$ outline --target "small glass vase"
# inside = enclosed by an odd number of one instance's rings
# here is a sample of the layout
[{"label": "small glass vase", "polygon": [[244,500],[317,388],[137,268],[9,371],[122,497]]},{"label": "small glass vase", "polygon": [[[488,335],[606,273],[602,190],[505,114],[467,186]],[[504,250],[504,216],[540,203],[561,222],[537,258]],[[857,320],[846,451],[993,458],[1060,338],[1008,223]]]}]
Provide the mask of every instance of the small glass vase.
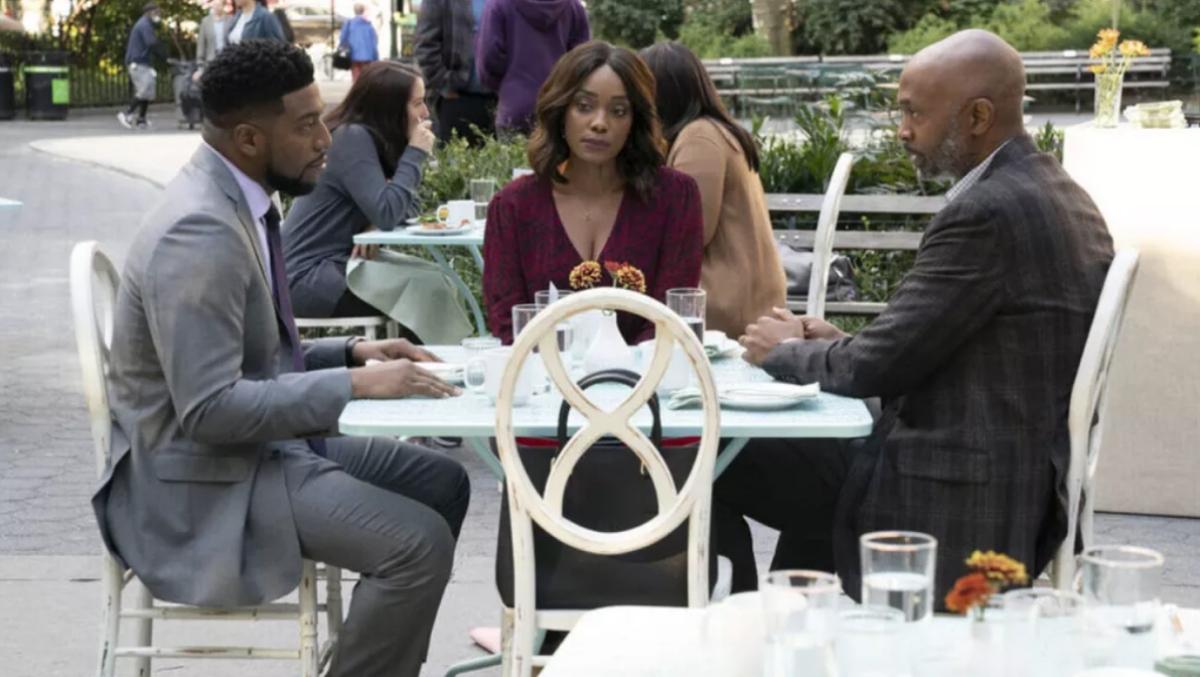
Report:
[{"label": "small glass vase", "polygon": [[1123,75],[1112,73],[1104,73],[1095,76],[1095,111],[1094,126],[1100,128],[1117,128],[1120,119],[1123,82]]},{"label": "small glass vase", "polygon": [[605,309],[593,330],[593,337],[583,358],[585,371],[589,374],[610,369],[634,370],[637,364],[632,349],[626,344],[617,324],[617,312]]},{"label": "small glass vase", "polygon": [[1004,653],[1004,610],[1000,595],[994,593],[983,606],[972,608],[968,614],[970,641],[970,657],[971,673],[979,677],[1003,677]]}]

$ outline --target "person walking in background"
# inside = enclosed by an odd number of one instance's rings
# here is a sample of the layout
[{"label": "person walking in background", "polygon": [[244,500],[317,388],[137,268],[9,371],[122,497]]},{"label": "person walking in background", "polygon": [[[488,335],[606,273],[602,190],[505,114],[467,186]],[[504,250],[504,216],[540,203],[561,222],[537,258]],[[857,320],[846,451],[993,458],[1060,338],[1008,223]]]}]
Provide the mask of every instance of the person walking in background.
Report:
[{"label": "person walking in background", "polygon": [[755,139],[729,115],[703,65],[687,47],[677,43],[659,43],[640,52],[656,78],[658,112],[670,147],[666,164],[689,175],[699,184],[704,216],[704,255],[701,286],[707,291],[707,326],[735,337],[742,335],[750,323],[786,304],[786,279],[777,251],[763,187],[758,173],[759,153]]},{"label": "person walking in background", "polygon": [[226,37],[229,27],[229,19],[225,12],[225,0],[212,0],[209,4],[209,12],[201,22],[197,34],[197,41],[196,60],[201,64],[213,60],[226,45]]},{"label": "person walking in background", "polygon": [[477,68],[480,83],[498,93],[499,103],[496,115],[496,129],[524,134],[530,132],[539,89],[560,57],[575,47],[590,40],[590,31],[586,11],[579,0],[488,0],[476,42]]},{"label": "person walking in background", "polygon": [[343,24],[339,39],[339,45],[347,46],[350,52],[352,81],[357,81],[363,69],[366,65],[379,59],[377,32],[371,22],[364,16],[366,8],[363,3],[355,3],[354,8],[355,17]]},{"label": "person walking in background", "polygon": [[135,126],[142,130],[148,126],[147,117],[148,108],[156,93],[157,73],[152,62],[153,55],[165,59],[166,53],[155,32],[155,27],[161,20],[161,11],[155,3],[149,3],[144,6],[142,15],[132,28],[127,45],[125,61],[133,86],[134,94],[128,110],[117,113],[118,121],[129,130]]},{"label": "person walking in background", "polygon": [[289,44],[295,44],[296,40],[294,30],[285,10],[278,5],[272,12],[273,17],[275,18],[279,25],[285,42]]},{"label": "person walking in background", "polygon": [[232,19],[227,25],[227,44],[238,44],[245,40],[256,39],[274,39],[284,43],[288,42],[278,22],[274,16],[260,0],[234,0],[238,9]]},{"label": "person walking in background", "polygon": [[480,140],[472,128],[477,128],[485,138],[494,134],[495,94],[481,83],[476,68],[476,42],[486,0],[423,0],[416,30],[415,58],[425,77],[436,119],[437,135],[444,143],[454,134],[476,142]]}]

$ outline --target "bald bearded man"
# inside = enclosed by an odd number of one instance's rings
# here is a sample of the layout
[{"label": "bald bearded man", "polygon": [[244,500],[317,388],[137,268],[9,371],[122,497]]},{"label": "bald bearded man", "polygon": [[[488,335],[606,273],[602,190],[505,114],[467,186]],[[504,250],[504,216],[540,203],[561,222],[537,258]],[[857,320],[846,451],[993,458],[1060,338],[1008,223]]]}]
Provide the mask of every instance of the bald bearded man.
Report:
[{"label": "bald bearded man", "polygon": [[860,398],[880,397],[884,408],[870,439],[844,444],[766,439],[748,447],[716,485],[718,550],[734,559],[736,589],[754,588],[756,578],[746,515],[782,531],[772,568],[836,568],[849,595],[860,594],[858,536],[876,530],[911,530],[933,534],[939,541],[935,599],[939,606],[972,549],[992,549],[1010,554],[1036,574],[1047,565],[1065,533],[1069,393],[1113,250],[1104,220],[1087,194],[1072,181],[1053,157],[1039,152],[1023,128],[1021,107],[1026,77],[1018,53],[992,33],[972,29],[954,35],[918,53],[903,71],[899,84],[900,138],[921,174],[956,178],[945,207],[928,226],[913,264],[883,313],[854,337],[824,322],[779,311],[752,324],[742,338],[747,360],[761,365],[777,379],[795,383],[819,382],[824,391]]}]

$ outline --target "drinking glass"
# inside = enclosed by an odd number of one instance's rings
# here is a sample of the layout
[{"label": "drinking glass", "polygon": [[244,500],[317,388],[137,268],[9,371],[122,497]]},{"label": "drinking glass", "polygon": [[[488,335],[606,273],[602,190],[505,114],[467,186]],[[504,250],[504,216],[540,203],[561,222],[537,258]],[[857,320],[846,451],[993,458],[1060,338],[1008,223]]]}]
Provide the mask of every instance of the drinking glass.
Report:
[{"label": "drinking glass", "polygon": [[[557,324],[556,329],[558,346],[560,353],[569,358],[573,358],[573,350],[575,333],[574,328],[574,317]],[[551,303],[551,290],[540,290],[535,293],[535,304],[540,311],[548,307]],[[554,294],[560,300],[570,295],[571,291],[555,290]]]},{"label": "drinking glass", "polygon": [[1160,605],[1159,594],[1164,557],[1159,553],[1150,549],[1132,546],[1100,546],[1086,549],[1081,556],[1077,584],[1086,605],[1085,622],[1090,640],[1087,659],[1088,665],[1130,667],[1148,670],[1153,668],[1156,646],[1154,628]]},{"label": "drinking glass", "polygon": [[[512,315],[513,323],[512,327],[514,343],[526,327],[541,310],[535,303],[525,303],[512,306]],[[547,371],[540,357],[540,352],[535,344],[532,352],[534,356],[529,358],[528,366],[532,369],[536,392],[542,392],[548,389],[550,383]]]},{"label": "drinking glass", "polygon": [[1005,674],[1033,677],[1057,677],[1061,675],[1073,675],[1082,670],[1083,599],[1077,594],[1046,588],[1009,590],[1003,597]]},{"label": "drinking glass", "polygon": [[488,206],[496,191],[496,182],[491,179],[471,179],[469,186],[471,198],[475,204],[475,218],[477,222],[486,218]]},{"label": "drinking glass", "polygon": [[676,288],[666,291],[666,305],[682,319],[695,334],[699,342],[703,345],[704,339],[706,308],[706,293],[703,289],[695,288]]},{"label": "drinking glass", "polygon": [[472,392],[478,395],[483,395],[486,375],[482,363],[474,360],[481,357],[483,353],[501,347],[502,343],[500,339],[491,335],[479,337],[469,337],[462,340],[461,345],[465,352],[464,384]]},{"label": "drinking glass", "polygon": [[763,673],[767,677],[789,677],[797,675],[816,677],[837,677],[837,663],[833,644],[837,621],[837,608],[841,587],[839,579],[834,574],[802,570],[789,570],[769,573],[763,581],[762,593],[767,641]]},{"label": "drinking glass", "polygon": [[866,606],[842,611],[839,615],[836,639],[836,650],[841,677],[909,677],[911,673],[902,635],[905,624],[904,613],[890,607]]},{"label": "drinking glass", "polygon": [[862,603],[868,606],[885,606],[900,610],[908,623],[923,621],[932,616],[937,541],[934,537],[919,532],[885,531],[864,534],[860,539],[860,548],[862,568]]}]

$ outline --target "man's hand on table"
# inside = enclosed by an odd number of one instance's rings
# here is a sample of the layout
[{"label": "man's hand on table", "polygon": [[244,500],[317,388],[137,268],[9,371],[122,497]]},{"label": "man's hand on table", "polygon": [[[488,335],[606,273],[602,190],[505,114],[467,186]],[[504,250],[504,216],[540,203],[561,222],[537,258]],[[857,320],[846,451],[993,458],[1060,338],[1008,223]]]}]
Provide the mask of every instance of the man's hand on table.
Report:
[{"label": "man's hand on table", "polygon": [[352,347],[353,366],[360,366],[366,365],[368,360],[385,361],[406,359],[416,362],[441,362],[436,356],[404,339],[388,339],[373,341],[360,341]]},{"label": "man's hand on table", "polygon": [[746,334],[739,339],[739,343],[747,349],[742,358],[757,366],[761,366],[773,349],[783,343],[792,341],[818,339],[836,339],[847,335],[829,323],[821,319],[805,316],[797,316],[784,308],[774,308],[772,314],[763,317],[747,327]]},{"label": "man's hand on table", "polygon": [[420,367],[418,363],[441,362],[436,356],[404,339],[390,339],[377,341],[360,341],[352,346],[352,361],[358,368],[351,370],[352,392],[354,398],[394,398],[414,396],[441,398],[458,396],[462,391]]}]

